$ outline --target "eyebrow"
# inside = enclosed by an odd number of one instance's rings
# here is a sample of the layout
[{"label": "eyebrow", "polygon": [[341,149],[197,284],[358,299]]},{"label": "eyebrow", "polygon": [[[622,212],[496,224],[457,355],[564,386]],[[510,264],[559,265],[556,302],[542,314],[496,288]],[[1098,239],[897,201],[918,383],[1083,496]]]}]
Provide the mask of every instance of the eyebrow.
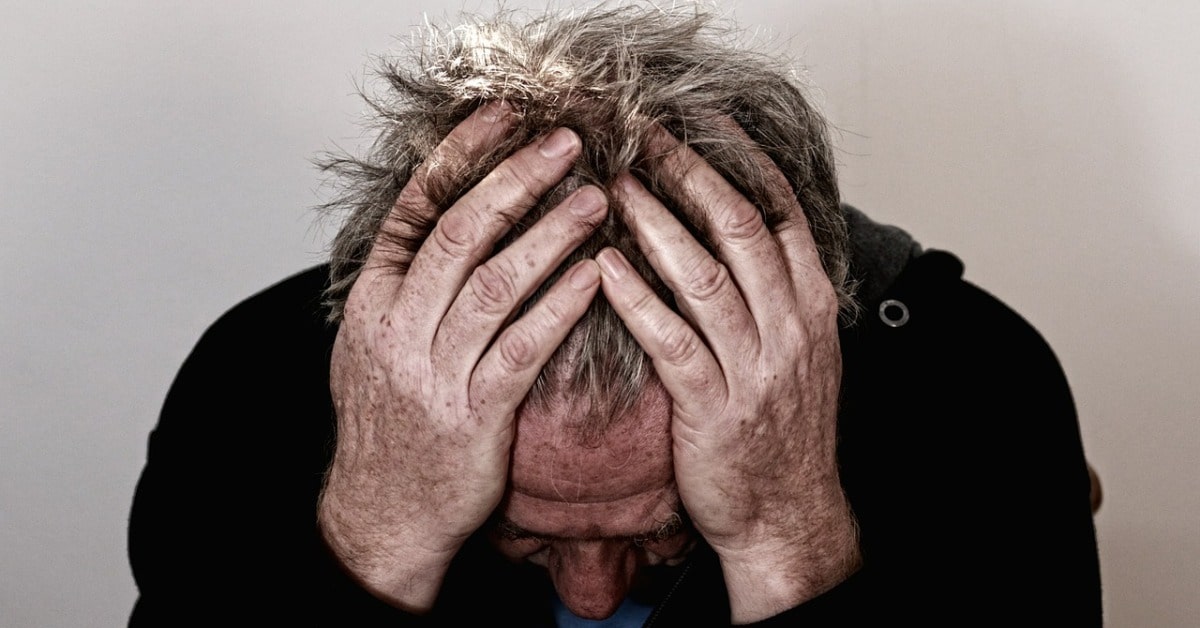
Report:
[{"label": "eyebrow", "polygon": [[[662,521],[655,521],[655,527],[642,533],[629,536],[616,537],[632,540],[637,545],[647,542],[660,542],[676,535],[685,529],[686,513],[672,512]],[[497,534],[506,539],[515,540],[533,538],[557,540],[566,540],[572,538],[542,533],[527,529],[517,524],[505,516],[499,516],[492,527]]]}]

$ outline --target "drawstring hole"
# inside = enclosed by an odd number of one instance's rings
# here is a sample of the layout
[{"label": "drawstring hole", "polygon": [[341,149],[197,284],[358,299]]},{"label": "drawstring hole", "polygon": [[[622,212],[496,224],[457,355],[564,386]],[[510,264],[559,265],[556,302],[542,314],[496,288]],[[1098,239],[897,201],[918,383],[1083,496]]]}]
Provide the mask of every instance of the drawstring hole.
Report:
[{"label": "drawstring hole", "polygon": [[896,328],[905,325],[909,320],[909,311],[907,307],[903,302],[893,299],[888,299],[881,303],[879,309],[879,317],[884,324],[890,327]]}]

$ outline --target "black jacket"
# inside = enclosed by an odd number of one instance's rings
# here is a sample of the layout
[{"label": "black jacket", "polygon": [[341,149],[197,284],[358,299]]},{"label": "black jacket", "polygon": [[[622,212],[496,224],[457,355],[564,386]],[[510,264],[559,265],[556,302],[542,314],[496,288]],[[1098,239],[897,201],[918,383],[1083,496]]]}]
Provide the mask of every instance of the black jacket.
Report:
[{"label": "black jacket", "polygon": [[[839,427],[839,456],[843,482],[860,526],[864,565],[847,583],[762,625],[1101,625],[1101,597],[1097,551],[1089,501],[1089,482],[1072,397],[1058,361],[1038,333],[1004,304],[961,278],[962,264],[948,252],[923,251],[900,230],[880,226],[847,207],[854,243],[853,275],[859,279],[863,315],[841,331],[844,371]],[[336,329],[326,324],[321,301],[329,270],[323,265],[292,277],[235,306],[208,330],[187,359],[168,394],[135,495],[129,529],[129,554],[140,594],[130,626],[243,625],[393,626],[434,621],[409,617],[370,596],[341,572],[318,537],[315,507],[336,434],[328,385],[329,356]],[[510,565],[475,538],[459,554],[445,582],[434,617],[455,625],[474,625],[483,616],[489,625],[544,625],[550,621],[547,581],[535,567]],[[713,552],[702,546],[692,554],[647,625],[659,626],[727,625],[729,608]]]}]

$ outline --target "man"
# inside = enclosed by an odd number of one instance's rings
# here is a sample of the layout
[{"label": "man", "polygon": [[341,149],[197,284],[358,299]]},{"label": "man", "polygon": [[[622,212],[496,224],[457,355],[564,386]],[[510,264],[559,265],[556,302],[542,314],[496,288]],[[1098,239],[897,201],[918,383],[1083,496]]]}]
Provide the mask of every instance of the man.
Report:
[{"label": "man", "polygon": [[1050,349],[1020,317],[961,278],[961,263],[945,252],[924,252],[907,235],[840,206],[824,123],[778,69],[751,53],[725,47],[702,15],[627,7],[517,23],[483,21],[432,37],[418,70],[386,69],[394,93],[377,104],[385,128],[371,156],[331,163],[346,178],[349,215],[327,266],[293,277],[238,306],[208,331],[177,377],[154,435],[131,517],[130,552],[141,595],[130,624],[218,621],[351,625],[467,622],[481,615],[505,625],[727,625],[861,625],[912,619],[925,624],[1100,623],[1099,577],[1085,463],[1069,390]]}]

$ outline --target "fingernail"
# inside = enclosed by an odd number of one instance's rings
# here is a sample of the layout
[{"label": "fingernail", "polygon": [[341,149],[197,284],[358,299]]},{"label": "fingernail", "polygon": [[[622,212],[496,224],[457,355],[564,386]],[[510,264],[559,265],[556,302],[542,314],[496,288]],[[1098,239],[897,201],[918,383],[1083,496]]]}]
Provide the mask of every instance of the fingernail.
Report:
[{"label": "fingernail", "polygon": [[598,255],[597,259],[604,273],[614,279],[621,279],[626,273],[628,268],[622,256],[615,249],[605,249]]},{"label": "fingernail", "polygon": [[590,186],[577,192],[571,200],[569,207],[570,211],[576,215],[582,217],[587,217],[595,214],[606,205],[606,200],[603,194]]},{"label": "fingernail", "polygon": [[572,150],[576,141],[576,135],[568,129],[560,127],[543,140],[538,149],[544,157],[555,158],[564,156]]},{"label": "fingernail", "polygon": [[480,113],[482,119],[487,122],[498,122],[508,114],[510,110],[508,104],[504,101],[496,101],[485,104]]},{"label": "fingernail", "polygon": [[599,278],[599,276],[595,269],[595,265],[585,260],[572,269],[568,278],[571,287],[582,290],[589,288],[594,285]]}]

